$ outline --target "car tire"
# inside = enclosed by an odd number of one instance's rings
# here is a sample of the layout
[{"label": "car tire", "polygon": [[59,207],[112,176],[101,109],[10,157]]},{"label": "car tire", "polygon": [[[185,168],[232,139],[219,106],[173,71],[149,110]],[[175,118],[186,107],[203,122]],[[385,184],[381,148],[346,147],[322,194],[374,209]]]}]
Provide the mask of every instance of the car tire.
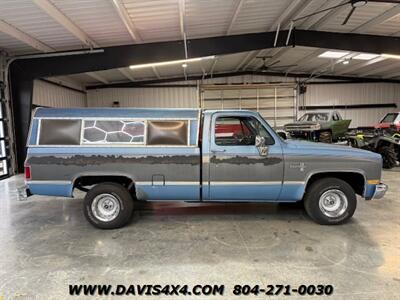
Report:
[{"label": "car tire", "polygon": [[111,182],[98,184],[88,191],[84,199],[83,207],[84,209],[84,214],[89,223],[98,228],[105,229],[112,229],[119,228],[125,225],[130,221],[133,211],[133,199],[129,192],[126,188],[119,184]]},{"label": "car tire", "polygon": [[390,169],[396,166],[396,153],[393,147],[394,146],[382,146],[380,147],[379,147],[377,152],[380,154],[381,154],[383,162],[383,168],[388,169]]},{"label": "car tire", "polygon": [[332,133],[329,131],[324,131],[320,132],[319,138],[319,142],[326,143],[332,143]]},{"label": "car tire", "polygon": [[312,183],[307,189],[304,198],[304,206],[307,213],[316,223],[323,225],[335,225],[344,223],[352,217],[355,211],[357,205],[357,201],[355,193],[352,187],[346,182],[337,178],[329,177],[318,180]]}]

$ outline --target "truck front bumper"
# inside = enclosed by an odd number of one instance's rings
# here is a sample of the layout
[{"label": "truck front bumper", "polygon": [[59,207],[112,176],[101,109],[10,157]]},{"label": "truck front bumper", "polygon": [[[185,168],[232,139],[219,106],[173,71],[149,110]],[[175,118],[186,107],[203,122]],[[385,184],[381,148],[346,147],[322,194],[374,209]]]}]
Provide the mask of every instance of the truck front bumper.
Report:
[{"label": "truck front bumper", "polygon": [[388,186],[386,184],[380,183],[375,186],[375,191],[372,197],[372,199],[379,199],[383,197],[388,189]]}]

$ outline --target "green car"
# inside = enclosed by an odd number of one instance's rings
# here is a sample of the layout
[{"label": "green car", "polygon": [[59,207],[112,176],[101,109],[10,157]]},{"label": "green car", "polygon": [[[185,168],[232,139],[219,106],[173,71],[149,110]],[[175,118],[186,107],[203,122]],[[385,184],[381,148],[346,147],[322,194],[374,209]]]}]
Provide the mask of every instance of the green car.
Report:
[{"label": "green car", "polygon": [[311,140],[319,142],[330,143],[344,137],[352,120],[344,120],[336,110],[331,112],[313,112],[304,114],[298,121],[284,125],[285,131],[289,133],[290,137],[294,138]]}]

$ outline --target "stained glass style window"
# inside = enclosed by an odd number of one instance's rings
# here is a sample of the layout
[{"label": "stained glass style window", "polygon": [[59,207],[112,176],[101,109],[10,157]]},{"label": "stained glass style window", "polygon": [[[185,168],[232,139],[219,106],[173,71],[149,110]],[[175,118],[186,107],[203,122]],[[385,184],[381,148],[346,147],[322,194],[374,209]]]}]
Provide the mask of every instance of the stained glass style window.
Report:
[{"label": "stained glass style window", "polygon": [[145,125],[143,121],[130,121],[108,120],[97,120],[93,121],[84,121],[83,144],[103,144],[116,143],[118,144],[125,143],[144,144],[144,139]]}]

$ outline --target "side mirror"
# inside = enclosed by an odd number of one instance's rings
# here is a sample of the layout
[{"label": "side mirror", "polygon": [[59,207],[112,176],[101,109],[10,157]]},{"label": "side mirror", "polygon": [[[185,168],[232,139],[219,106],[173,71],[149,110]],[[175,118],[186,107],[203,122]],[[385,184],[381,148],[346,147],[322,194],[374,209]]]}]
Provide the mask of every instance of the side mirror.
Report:
[{"label": "side mirror", "polygon": [[257,135],[255,139],[255,145],[257,149],[259,152],[260,156],[267,156],[268,154],[268,146],[267,148],[265,138]]},{"label": "side mirror", "polygon": [[282,131],[278,131],[277,133],[282,139],[286,140],[287,138],[287,134],[286,133]]}]

